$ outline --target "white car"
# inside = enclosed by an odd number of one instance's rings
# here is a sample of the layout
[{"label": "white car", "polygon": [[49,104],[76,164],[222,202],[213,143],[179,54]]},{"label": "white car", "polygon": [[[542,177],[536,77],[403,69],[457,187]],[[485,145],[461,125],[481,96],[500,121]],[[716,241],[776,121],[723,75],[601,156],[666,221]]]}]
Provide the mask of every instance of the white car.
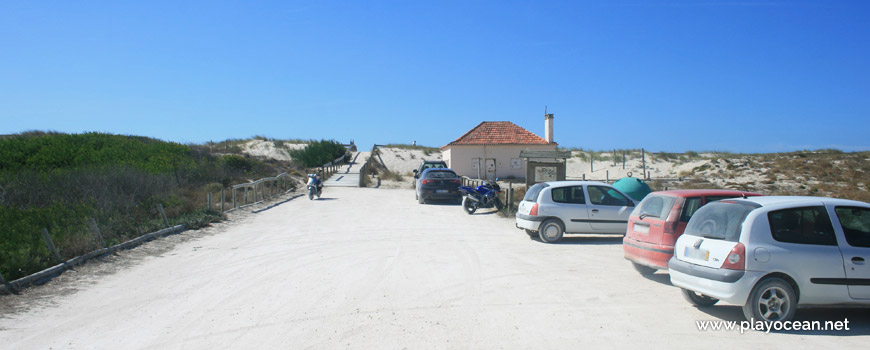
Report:
[{"label": "white car", "polygon": [[780,196],[721,200],[700,208],[690,220],[683,235],[676,242],[674,256],[669,262],[669,273],[672,284],[683,289],[683,296],[696,306],[711,306],[719,300],[743,306],[744,315],[748,321],[789,321],[798,307],[817,305],[870,305],[870,204],[851,200],[811,197],[796,197]]},{"label": "white car", "polygon": [[528,189],[525,196],[519,205],[516,220],[517,228],[524,229],[531,237],[539,237],[543,242],[552,243],[558,242],[566,233],[608,233],[625,234],[629,215],[637,204],[635,200],[606,183],[587,181],[556,181],[535,184]]}]

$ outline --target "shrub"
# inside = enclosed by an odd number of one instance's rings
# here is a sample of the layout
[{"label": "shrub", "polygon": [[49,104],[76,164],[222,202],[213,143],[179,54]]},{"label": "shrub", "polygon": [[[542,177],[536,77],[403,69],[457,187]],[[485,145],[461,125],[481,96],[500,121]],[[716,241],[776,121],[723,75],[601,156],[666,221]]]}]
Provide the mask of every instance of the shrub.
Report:
[{"label": "shrub", "polygon": [[[10,280],[38,271],[55,263],[49,254],[41,235],[42,229],[47,227],[63,259],[68,259],[100,247],[86,225],[90,218],[95,219],[107,244],[113,245],[165,227],[156,207],[158,203],[163,205],[171,224],[187,223],[189,227],[196,228],[220,219],[220,214],[205,209],[207,192],[215,193],[232,184],[248,182],[250,177],[257,178],[273,176],[287,169],[275,161],[261,161],[236,155],[214,156],[208,146],[188,146],[141,137],[93,133],[69,134],[31,132],[0,139],[0,222],[4,223],[0,236],[0,273]],[[225,144],[215,147],[219,153],[229,147]],[[219,198],[213,198],[213,202],[219,203]]]},{"label": "shrub", "polygon": [[340,157],[347,152],[346,148],[339,143],[333,140],[323,140],[319,141],[312,141],[307,146],[302,149],[296,150],[291,150],[290,154],[294,161],[301,163],[304,166],[310,168],[318,167],[328,163]]}]

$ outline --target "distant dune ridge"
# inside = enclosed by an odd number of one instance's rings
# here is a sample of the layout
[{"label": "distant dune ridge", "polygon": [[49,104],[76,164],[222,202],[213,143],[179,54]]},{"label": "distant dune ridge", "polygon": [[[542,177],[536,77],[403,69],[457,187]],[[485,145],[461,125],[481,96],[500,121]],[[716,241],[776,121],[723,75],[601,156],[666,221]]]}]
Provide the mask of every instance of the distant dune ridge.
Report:
[{"label": "distant dune ridge", "polygon": [[[805,151],[764,154],[738,154],[723,152],[652,153],[639,150],[624,150],[625,162],[623,167],[623,151],[592,151],[572,150],[572,157],[568,160],[567,179],[609,180],[613,181],[630,175],[639,178],[643,176],[645,162],[650,185],[657,190],[681,188],[724,188],[758,192],[770,195],[802,195],[835,197],[869,201],[868,183],[870,179],[870,152],[856,152],[848,153],[835,150]],[[410,186],[412,171],[418,167],[422,159],[433,160],[441,159],[441,152],[436,149],[425,150],[406,147],[379,147],[384,165],[391,171],[407,177],[405,181]]]}]

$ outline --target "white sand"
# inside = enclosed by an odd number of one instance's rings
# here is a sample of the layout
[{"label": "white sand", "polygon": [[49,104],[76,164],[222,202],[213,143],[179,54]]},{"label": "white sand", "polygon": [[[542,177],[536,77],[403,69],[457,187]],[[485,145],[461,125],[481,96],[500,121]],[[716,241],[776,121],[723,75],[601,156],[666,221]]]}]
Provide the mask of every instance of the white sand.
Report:
[{"label": "white sand", "polygon": [[423,160],[442,160],[442,155],[440,151],[431,152],[428,156],[422,150],[417,150],[398,148],[379,148],[381,155],[381,159],[383,163],[390,171],[409,176],[413,176],[413,170],[417,169]]},{"label": "white sand", "polygon": [[257,157],[269,158],[284,161],[290,161],[291,159],[288,150],[303,149],[308,144],[302,144],[284,143],[282,147],[277,147],[274,142],[255,139],[247,142],[241,146],[242,152]]},{"label": "white sand", "polygon": [[865,310],[798,310],[798,319],[850,320],[851,332],[798,332],[794,334],[727,331],[698,331],[695,320],[740,320],[743,315],[739,306],[720,305],[704,310],[690,306],[662,272],[644,279],[623,258],[621,236],[572,236],[556,246],[531,240],[508,219],[486,214],[466,215],[458,205],[418,205],[411,190],[378,190],[363,188],[330,188],[322,200],[297,199],[275,206],[216,233],[183,242],[168,252],[127,265],[118,273],[83,277],[73,289],[25,312],[0,318],[0,343],[7,349],[588,349],[708,349],[722,347],[772,349],[818,348],[847,349],[866,348],[870,321]]}]

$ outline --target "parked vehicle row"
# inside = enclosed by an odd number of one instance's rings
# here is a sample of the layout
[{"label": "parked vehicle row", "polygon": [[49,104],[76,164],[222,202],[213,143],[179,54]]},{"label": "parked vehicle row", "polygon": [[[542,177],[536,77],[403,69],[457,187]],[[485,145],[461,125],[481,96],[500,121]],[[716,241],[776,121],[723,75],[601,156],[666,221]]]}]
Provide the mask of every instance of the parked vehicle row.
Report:
[{"label": "parked vehicle row", "polygon": [[679,287],[685,299],[697,307],[712,306],[720,300],[741,306],[746,320],[767,321],[789,321],[798,307],[827,305],[870,306],[870,204],[851,200],[811,197],[765,197],[757,193],[729,190],[676,190],[653,192],[638,203],[625,194],[605,183],[585,181],[557,181],[536,184],[528,189],[518,208],[515,226],[546,243],[557,243],[565,234],[586,233],[606,233],[625,234],[623,241],[624,256],[644,276],[659,270],[668,270],[672,285]]},{"label": "parked vehicle row", "polygon": [[[667,270],[672,284],[680,289],[684,299],[698,307],[710,307],[722,300],[741,306],[747,321],[789,321],[799,307],[834,305],[839,306],[870,306],[870,204],[857,201],[816,197],[764,196],[758,193],[730,190],[674,190],[653,192],[639,202],[609,184],[591,181],[555,181],[535,184],[528,189],[516,212],[516,227],[545,243],[557,243],[567,234],[599,233],[622,234],[624,256],[641,275],[650,275],[659,270]],[[441,163],[424,161],[416,175],[416,194],[420,204],[434,198],[461,201],[463,209],[470,214],[480,208],[491,207],[501,208],[500,189],[496,183],[485,182],[476,188],[461,186],[461,177]]]}]

